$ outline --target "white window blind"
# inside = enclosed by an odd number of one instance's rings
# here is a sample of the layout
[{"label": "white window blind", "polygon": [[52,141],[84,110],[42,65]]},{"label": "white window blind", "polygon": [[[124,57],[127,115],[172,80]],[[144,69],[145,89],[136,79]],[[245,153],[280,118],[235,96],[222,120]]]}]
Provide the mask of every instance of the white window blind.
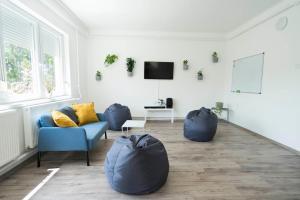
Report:
[{"label": "white window blind", "polygon": [[0,13],[0,18],[2,41],[6,44],[13,44],[13,45],[27,49],[31,49],[33,45],[33,24],[28,21],[23,17],[6,8],[2,6],[0,8],[1,12]]},{"label": "white window blind", "polygon": [[42,53],[45,53],[54,56],[58,56],[59,54],[59,37],[54,34],[42,28],[40,30],[40,37],[41,49]]}]

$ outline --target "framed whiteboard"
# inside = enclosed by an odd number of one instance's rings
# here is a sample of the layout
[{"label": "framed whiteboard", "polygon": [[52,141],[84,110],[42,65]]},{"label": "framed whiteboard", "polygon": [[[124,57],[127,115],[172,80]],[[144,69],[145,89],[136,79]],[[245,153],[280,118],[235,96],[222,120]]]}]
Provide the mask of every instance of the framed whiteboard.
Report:
[{"label": "framed whiteboard", "polygon": [[263,69],[264,61],[264,53],[260,53],[260,54],[253,55],[248,57],[241,58],[234,61],[233,60],[232,82],[232,92],[241,93],[248,93],[261,94],[262,86]]}]

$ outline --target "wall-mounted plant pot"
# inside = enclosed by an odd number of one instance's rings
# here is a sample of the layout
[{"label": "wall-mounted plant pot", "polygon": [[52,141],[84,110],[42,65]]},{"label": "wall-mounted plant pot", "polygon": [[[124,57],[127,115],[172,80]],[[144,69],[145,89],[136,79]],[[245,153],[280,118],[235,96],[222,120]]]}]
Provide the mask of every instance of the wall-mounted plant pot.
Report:
[{"label": "wall-mounted plant pot", "polygon": [[212,59],[213,63],[218,63],[219,59],[217,56],[212,56]]},{"label": "wall-mounted plant pot", "polygon": [[96,77],[96,81],[100,81],[102,77],[101,78],[101,74],[100,76],[98,75],[94,76]]},{"label": "wall-mounted plant pot", "polygon": [[198,75],[197,78],[198,76],[198,80],[203,80],[203,75]]},{"label": "wall-mounted plant pot", "polygon": [[133,76],[133,72],[131,72],[127,71],[128,76],[131,77]]},{"label": "wall-mounted plant pot", "polygon": [[183,64],[183,68],[184,70],[188,70],[189,66],[188,64]]}]

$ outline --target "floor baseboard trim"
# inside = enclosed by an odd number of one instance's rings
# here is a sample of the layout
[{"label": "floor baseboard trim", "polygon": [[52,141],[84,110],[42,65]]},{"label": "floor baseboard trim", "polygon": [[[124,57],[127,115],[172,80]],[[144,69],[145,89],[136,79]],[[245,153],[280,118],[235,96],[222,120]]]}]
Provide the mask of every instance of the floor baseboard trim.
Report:
[{"label": "floor baseboard trim", "polygon": [[282,147],[283,148],[291,152],[297,154],[295,155],[300,155],[300,152],[295,149],[292,148],[288,146],[278,142],[267,137],[263,135],[250,130],[246,128],[236,124],[232,122],[229,121],[227,122],[234,126],[241,129],[245,130],[251,134],[256,136],[261,137],[268,140],[274,144],[275,144]]},{"label": "floor baseboard trim", "polygon": [[37,153],[37,149],[33,149],[31,150],[26,152],[21,155],[12,161],[0,168],[0,180],[4,178],[10,174],[22,164],[26,161],[31,158]]}]

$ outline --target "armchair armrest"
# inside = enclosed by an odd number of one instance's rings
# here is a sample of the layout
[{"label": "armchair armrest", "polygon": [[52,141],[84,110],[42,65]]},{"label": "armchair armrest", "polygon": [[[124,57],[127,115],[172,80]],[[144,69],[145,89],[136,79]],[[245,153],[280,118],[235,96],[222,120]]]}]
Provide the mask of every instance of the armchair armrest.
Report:
[{"label": "armchair armrest", "polygon": [[85,129],[80,127],[71,127],[67,128],[53,127],[43,127],[39,129],[38,144],[38,151],[86,151],[88,150],[88,146],[86,134]]},{"label": "armchair armrest", "polygon": [[104,113],[97,113],[97,116],[100,121],[107,121],[105,117]]}]

